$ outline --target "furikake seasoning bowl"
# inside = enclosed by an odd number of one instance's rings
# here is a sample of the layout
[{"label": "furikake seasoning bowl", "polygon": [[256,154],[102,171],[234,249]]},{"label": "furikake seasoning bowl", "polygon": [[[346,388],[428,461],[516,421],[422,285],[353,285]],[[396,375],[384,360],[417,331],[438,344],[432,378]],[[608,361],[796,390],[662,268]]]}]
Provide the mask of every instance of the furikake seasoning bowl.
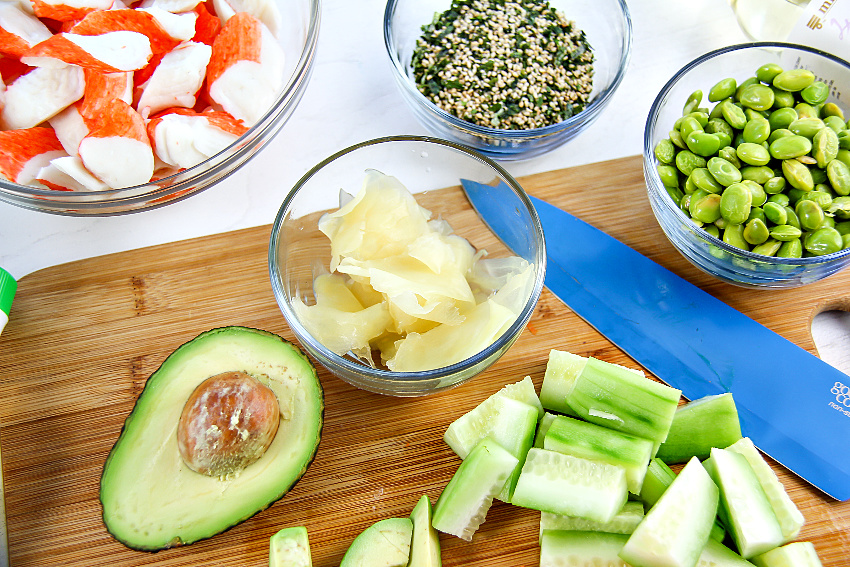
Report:
[{"label": "furikake seasoning bowl", "polygon": [[[510,54],[501,53],[496,48],[480,50],[482,42],[471,33],[461,31],[450,39],[452,45],[471,50],[471,65],[468,70],[437,78],[416,72],[422,60],[421,53],[414,59],[418,41],[430,32],[426,28],[449,9],[458,10],[472,3],[468,0],[389,0],[384,15],[384,39],[396,82],[405,100],[420,123],[433,134],[465,144],[491,158],[501,160],[523,160],[543,154],[564,144],[586,129],[600,114],[621,82],[629,61],[632,39],[631,19],[625,0],[550,0],[545,15],[558,10],[582,37],[570,49],[550,41],[537,42],[537,36],[550,21],[541,24],[527,44],[540,44],[544,57],[552,57],[552,66],[578,64],[584,56],[584,43],[588,43],[593,57],[591,78],[586,70],[582,70],[587,90],[574,104],[564,104],[564,100],[572,100],[573,94],[554,78],[531,68],[531,58],[525,58],[526,70],[503,73],[500,83],[491,73],[502,68]],[[419,88],[429,93],[440,90],[458,88],[481,95],[465,107],[493,114],[494,120],[473,118],[470,112],[460,118],[460,105],[437,104]],[[549,120],[546,125],[539,119],[528,119],[524,124],[511,122],[510,117],[531,107],[541,108],[545,105]],[[536,0],[520,0],[515,2],[489,2],[500,9],[507,6],[519,7],[519,14],[528,15],[523,6],[538,7],[547,4]],[[520,44],[515,49],[526,50],[530,45]],[[585,86],[576,84],[576,90],[584,91]],[[457,31],[456,22],[449,25]],[[478,17],[491,18],[492,14]]]}]

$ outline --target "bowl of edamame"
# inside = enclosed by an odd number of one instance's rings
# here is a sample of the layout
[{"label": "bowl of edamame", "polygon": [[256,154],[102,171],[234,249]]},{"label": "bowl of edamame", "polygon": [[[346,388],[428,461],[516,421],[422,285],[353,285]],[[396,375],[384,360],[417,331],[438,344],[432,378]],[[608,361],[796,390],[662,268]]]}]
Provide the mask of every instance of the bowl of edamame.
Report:
[{"label": "bowl of edamame", "polygon": [[526,160],[561,146],[586,129],[606,107],[625,74],[631,50],[632,28],[626,0],[407,0],[388,0],[384,18],[384,39],[394,78],[404,99],[421,125],[434,135],[460,142],[496,160]]},{"label": "bowl of edamame", "polygon": [[732,284],[757,288],[790,288],[817,281],[847,267],[850,258],[850,63],[839,57],[801,45],[762,42],[730,46],[708,53],[685,66],[662,88],[649,111],[644,138],[644,171],[651,207],[666,236],[685,257],[702,270]]}]

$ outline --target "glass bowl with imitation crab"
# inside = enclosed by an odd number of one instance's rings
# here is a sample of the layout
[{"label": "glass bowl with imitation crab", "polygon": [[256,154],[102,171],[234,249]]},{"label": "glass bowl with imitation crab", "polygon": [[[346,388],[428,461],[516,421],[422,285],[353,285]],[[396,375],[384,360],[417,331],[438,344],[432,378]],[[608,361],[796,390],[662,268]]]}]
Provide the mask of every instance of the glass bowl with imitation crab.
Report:
[{"label": "glass bowl with imitation crab", "polygon": [[160,207],[185,198],[215,184],[246,163],[279,132],[300,101],[311,74],[320,23],[320,0],[146,0],[118,5],[117,0],[24,0],[0,3],[0,76],[0,201],[35,210],[70,216],[111,216]]},{"label": "glass bowl with imitation crab", "polygon": [[461,142],[496,160],[518,160],[532,158],[563,145],[589,127],[605,108],[625,74],[631,52],[632,30],[629,10],[624,0],[389,0],[384,14],[384,39],[394,77],[403,97],[420,123],[435,135]]}]

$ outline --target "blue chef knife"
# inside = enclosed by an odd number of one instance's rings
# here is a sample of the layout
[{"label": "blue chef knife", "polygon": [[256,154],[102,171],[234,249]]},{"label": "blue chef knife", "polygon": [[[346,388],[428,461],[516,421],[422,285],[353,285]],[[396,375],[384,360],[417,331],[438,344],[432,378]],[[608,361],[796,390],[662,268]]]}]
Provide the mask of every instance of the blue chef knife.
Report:
[{"label": "blue chef knife", "polygon": [[[544,231],[547,249],[546,287],[576,313],[655,376],[681,391],[688,400],[731,391],[739,413],[743,435],[750,437],[762,451],[828,495],[842,501],[850,499],[850,377],[612,237],[547,202],[531,197]],[[515,248],[515,209],[521,205],[517,196],[505,185],[503,195],[494,195],[494,187],[463,180],[462,186],[481,219],[511,248]],[[769,353],[768,358],[752,356],[754,352]]]}]

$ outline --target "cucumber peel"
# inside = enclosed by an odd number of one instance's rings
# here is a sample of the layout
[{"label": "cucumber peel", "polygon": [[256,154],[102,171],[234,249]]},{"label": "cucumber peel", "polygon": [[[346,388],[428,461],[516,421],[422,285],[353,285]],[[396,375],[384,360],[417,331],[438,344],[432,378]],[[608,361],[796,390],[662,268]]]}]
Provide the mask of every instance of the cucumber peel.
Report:
[{"label": "cucumber peel", "polygon": [[692,458],[682,470],[630,536],[620,553],[620,557],[633,567],[695,567],[707,543],[718,507],[719,490],[698,459]]},{"label": "cucumber peel", "polygon": [[540,527],[540,537],[547,530],[578,531],[596,531],[608,533],[631,534],[644,517],[643,505],[636,501],[627,501],[619,512],[608,522],[600,522],[579,517],[554,514],[547,512],[541,512]]},{"label": "cucumber peel", "polygon": [[751,558],[750,562],[758,567],[822,567],[822,564],[812,543],[807,541],[800,541],[787,544]]},{"label": "cucumber peel", "polygon": [[752,567],[752,564],[730,549],[718,541],[713,539],[709,539],[704,548],[697,563],[696,567]]},{"label": "cucumber peel", "polygon": [[628,537],[628,535],[602,532],[586,531],[547,530],[541,535],[540,554],[540,567],[596,567],[600,566],[613,567],[629,567],[618,555]]},{"label": "cucumber peel", "polygon": [[740,423],[732,393],[725,393],[701,398],[682,405],[676,410],[666,439],[659,448],[657,456],[669,464],[687,462],[691,457],[695,456],[703,460],[709,457],[711,448],[716,447],[725,448],[742,438]]}]

